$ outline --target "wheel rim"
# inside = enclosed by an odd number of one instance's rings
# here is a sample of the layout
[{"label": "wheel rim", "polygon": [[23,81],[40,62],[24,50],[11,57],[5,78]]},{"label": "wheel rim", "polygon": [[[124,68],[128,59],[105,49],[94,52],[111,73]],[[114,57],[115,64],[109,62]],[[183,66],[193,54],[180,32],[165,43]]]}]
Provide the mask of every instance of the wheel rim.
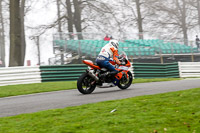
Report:
[{"label": "wheel rim", "polygon": [[86,92],[90,91],[92,88],[93,87],[95,86],[91,84],[96,81],[89,76],[86,76],[83,80],[82,85],[82,89]]},{"label": "wheel rim", "polygon": [[130,84],[131,84],[132,75],[128,74],[128,78],[125,77],[127,76],[125,75],[122,76],[126,76],[121,78],[123,79],[121,80],[120,81],[121,86],[123,86],[124,87],[129,85]]}]

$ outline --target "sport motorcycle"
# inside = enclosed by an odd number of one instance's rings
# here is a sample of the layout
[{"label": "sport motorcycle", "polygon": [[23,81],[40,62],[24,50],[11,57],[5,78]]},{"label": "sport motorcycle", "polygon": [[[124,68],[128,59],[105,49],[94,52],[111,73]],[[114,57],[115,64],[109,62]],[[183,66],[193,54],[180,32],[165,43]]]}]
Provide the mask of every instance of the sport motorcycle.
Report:
[{"label": "sport motorcycle", "polygon": [[122,54],[120,54],[118,58],[121,63],[120,65],[117,65],[116,62],[111,59],[109,61],[115,68],[115,69],[119,71],[114,71],[110,72],[109,70],[105,68],[101,68],[90,60],[83,60],[82,62],[87,65],[88,65],[88,68],[85,73],[82,74],[79,78],[77,82],[77,87],[80,93],[85,94],[89,94],[93,92],[95,90],[96,86],[102,86],[104,82],[105,83],[110,83],[114,85],[112,86],[117,86],[121,89],[123,90],[128,88],[132,83],[133,77],[132,78],[132,74],[129,70],[129,69],[131,66],[131,64],[125,52],[122,52]]}]

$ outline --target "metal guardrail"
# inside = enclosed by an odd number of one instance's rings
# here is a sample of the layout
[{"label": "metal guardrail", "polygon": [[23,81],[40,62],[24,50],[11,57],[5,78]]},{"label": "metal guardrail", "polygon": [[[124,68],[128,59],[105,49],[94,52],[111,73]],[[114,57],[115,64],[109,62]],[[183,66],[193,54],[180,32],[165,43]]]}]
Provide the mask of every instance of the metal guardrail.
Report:
[{"label": "metal guardrail", "polygon": [[180,77],[200,77],[200,62],[178,62],[179,66],[179,71]]},{"label": "metal guardrail", "polygon": [[178,63],[168,63],[164,64],[154,63],[133,63],[132,68],[133,66],[134,76],[136,78],[164,78],[175,77],[179,77],[179,74]]},{"label": "metal guardrail", "polygon": [[41,72],[42,82],[60,81],[66,81],[77,80],[80,75],[87,69],[87,66],[83,64],[73,64],[69,65],[65,65],[45,66],[41,66],[40,68]]},{"label": "metal guardrail", "polygon": [[10,67],[8,68],[0,68],[0,86],[10,85],[21,84],[37,83],[41,83],[41,78],[40,74],[41,75],[39,67]]},{"label": "metal guardrail", "polygon": [[[87,66],[83,64],[71,64],[67,65],[57,65],[51,66],[29,67],[16,67],[4,68],[0,68],[0,86],[9,85],[19,84],[38,83],[44,82],[65,81],[73,81],[77,80],[82,73],[84,73],[87,68]],[[132,67],[129,70],[133,73],[133,77],[136,78],[159,78],[180,77],[200,77],[200,62],[181,62],[177,63],[168,63],[164,64],[156,63],[132,63]]]}]

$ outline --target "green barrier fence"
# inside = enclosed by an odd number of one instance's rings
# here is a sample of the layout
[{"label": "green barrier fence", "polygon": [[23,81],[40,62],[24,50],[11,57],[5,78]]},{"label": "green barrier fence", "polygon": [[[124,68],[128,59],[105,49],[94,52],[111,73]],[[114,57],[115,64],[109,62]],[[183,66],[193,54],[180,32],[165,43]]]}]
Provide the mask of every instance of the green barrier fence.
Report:
[{"label": "green barrier fence", "polygon": [[[70,81],[77,80],[80,75],[85,72],[85,71],[87,68],[87,66],[83,64],[69,64],[71,65],[66,65],[48,66],[42,66],[40,67],[41,73],[42,82],[63,81]],[[134,78],[164,78],[175,77],[179,77],[179,74],[178,63],[168,63],[164,64],[150,63],[133,63],[132,68],[133,66]]]},{"label": "green barrier fence", "polygon": [[71,64],[69,65],[65,65],[49,66],[42,66],[40,67],[41,73],[42,82],[46,82],[59,81],[68,81],[77,80],[80,75],[85,72],[85,71],[87,68],[87,66],[83,64]]},{"label": "green barrier fence", "polygon": [[169,78],[171,77],[176,78],[174,77],[179,77],[179,74],[178,63],[168,63],[164,64],[150,63],[133,63],[133,67],[134,75],[135,78]]}]

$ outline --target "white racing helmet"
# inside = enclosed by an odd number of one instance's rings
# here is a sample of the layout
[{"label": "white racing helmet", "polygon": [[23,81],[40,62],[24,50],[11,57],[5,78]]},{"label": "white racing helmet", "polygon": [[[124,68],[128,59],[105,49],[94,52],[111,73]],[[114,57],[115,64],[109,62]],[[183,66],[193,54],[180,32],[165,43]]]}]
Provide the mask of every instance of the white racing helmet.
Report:
[{"label": "white racing helmet", "polygon": [[113,40],[113,39],[108,42],[117,49],[118,49],[119,43],[117,40]]}]

